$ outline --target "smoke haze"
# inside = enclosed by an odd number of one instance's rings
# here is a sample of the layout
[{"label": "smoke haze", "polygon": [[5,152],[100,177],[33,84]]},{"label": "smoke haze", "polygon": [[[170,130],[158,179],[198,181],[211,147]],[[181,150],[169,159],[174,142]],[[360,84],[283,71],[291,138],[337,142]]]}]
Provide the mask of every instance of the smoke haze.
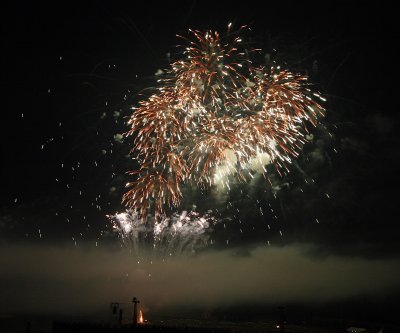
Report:
[{"label": "smoke haze", "polygon": [[0,287],[3,300],[0,311],[4,313],[45,313],[49,314],[88,313],[108,308],[110,301],[129,302],[134,295],[142,300],[142,307],[155,312],[174,307],[211,309],[239,304],[258,304],[263,305],[292,302],[301,303],[315,303],[334,302],[361,295],[374,297],[400,290],[400,259],[368,259],[353,257],[327,256],[320,259],[310,254],[316,251],[311,245],[286,246],[281,248],[261,246],[250,249],[237,249],[222,251],[210,251],[194,256],[159,259],[148,257],[139,259],[124,249],[119,251],[105,247],[76,247],[13,245],[8,246],[2,245],[0,261],[1,268]]}]

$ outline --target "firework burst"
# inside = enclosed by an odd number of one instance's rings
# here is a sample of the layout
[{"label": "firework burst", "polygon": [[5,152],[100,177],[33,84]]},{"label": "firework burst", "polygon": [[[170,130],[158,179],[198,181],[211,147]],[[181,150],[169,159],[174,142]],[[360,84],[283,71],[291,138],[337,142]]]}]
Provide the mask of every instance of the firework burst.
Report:
[{"label": "firework burst", "polygon": [[156,219],[165,213],[166,207],[179,205],[182,198],[181,187],[187,182],[204,188],[212,186],[221,181],[229,189],[228,176],[234,176],[240,181],[247,181],[252,175],[251,167],[255,161],[262,165],[264,175],[268,178],[265,164],[270,163],[280,172],[287,170],[287,164],[298,155],[306,139],[309,126],[316,126],[325,109],[317,100],[324,100],[320,95],[312,90],[305,76],[277,68],[256,67],[251,60],[251,55],[260,49],[248,50],[241,46],[240,32],[232,33],[229,26],[228,33],[223,38],[218,32],[208,31],[204,33],[190,30],[192,38],[183,38],[188,45],[184,47],[182,58],[172,64],[165,77],[161,79],[157,92],[144,101],[134,111],[128,123],[130,128],[126,136],[132,136],[134,142],[132,152],[140,163],[140,169],[129,173],[137,178],[126,185],[130,188],[123,197],[123,201],[129,209],[136,210],[143,219],[151,210]]},{"label": "firework burst", "polygon": [[203,214],[196,211],[196,206],[192,206],[192,210],[172,213],[169,217],[165,216],[160,217],[157,221],[148,216],[145,224],[137,211],[127,211],[113,215],[107,215],[112,225],[113,231],[121,238],[122,242],[131,248],[139,256],[150,250],[155,256],[161,256],[191,254],[208,245],[209,241],[209,235],[212,231],[214,226],[220,221],[214,217],[211,210]]}]

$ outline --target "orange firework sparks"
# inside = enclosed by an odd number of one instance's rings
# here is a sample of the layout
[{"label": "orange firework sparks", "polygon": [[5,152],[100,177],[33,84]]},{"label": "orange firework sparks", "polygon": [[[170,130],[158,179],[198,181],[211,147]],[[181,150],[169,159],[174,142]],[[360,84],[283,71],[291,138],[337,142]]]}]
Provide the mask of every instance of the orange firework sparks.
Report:
[{"label": "orange firework sparks", "polygon": [[179,206],[182,198],[181,186],[188,182],[205,187],[214,186],[217,178],[235,174],[240,181],[246,181],[245,171],[254,160],[268,160],[279,171],[291,162],[291,158],[296,157],[306,141],[305,137],[309,125],[316,126],[325,109],[316,99],[324,100],[319,94],[311,90],[305,76],[276,68],[255,67],[250,58],[251,53],[258,50],[246,50],[240,46],[242,41],[238,34],[230,32],[223,39],[218,32],[208,31],[204,33],[190,30],[194,40],[184,38],[188,45],[184,49],[182,59],[173,63],[167,73],[166,78],[159,80],[161,85],[156,93],[140,103],[139,107],[135,109],[128,123],[131,128],[126,135],[134,137],[133,152],[141,164],[140,170],[131,172],[137,179],[127,184],[130,189],[123,197],[123,202],[131,209],[137,211],[144,219],[151,209],[156,218],[165,213],[165,206]]}]

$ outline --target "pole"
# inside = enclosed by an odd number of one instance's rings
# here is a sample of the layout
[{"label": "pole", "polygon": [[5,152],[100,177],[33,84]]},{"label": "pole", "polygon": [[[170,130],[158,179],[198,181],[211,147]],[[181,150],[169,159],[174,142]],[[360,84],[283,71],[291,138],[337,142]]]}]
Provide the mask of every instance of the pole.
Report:
[{"label": "pole", "polygon": [[141,302],[135,297],[134,296],[132,301],[134,305],[133,312],[133,326],[137,326],[138,321],[138,317],[137,304]]}]

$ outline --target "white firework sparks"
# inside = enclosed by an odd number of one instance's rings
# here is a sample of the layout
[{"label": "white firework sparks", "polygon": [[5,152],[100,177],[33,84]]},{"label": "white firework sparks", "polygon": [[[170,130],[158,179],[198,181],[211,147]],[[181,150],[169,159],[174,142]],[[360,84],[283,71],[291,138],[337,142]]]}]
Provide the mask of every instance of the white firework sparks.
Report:
[{"label": "white firework sparks", "polygon": [[164,256],[190,254],[208,245],[211,231],[213,227],[219,221],[211,214],[214,213],[210,210],[203,215],[196,211],[196,206],[193,206],[191,210],[173,213],[170,217],[164,215],[159,221],[148,215],[144,223],[140,215],[135,211],[130,210],[112,215],[108,215],[115,233],[117,233],[124,243],[132,248],[136,254],[140,255],[141,252],[148,251],[150,247],[155,255]]}]

